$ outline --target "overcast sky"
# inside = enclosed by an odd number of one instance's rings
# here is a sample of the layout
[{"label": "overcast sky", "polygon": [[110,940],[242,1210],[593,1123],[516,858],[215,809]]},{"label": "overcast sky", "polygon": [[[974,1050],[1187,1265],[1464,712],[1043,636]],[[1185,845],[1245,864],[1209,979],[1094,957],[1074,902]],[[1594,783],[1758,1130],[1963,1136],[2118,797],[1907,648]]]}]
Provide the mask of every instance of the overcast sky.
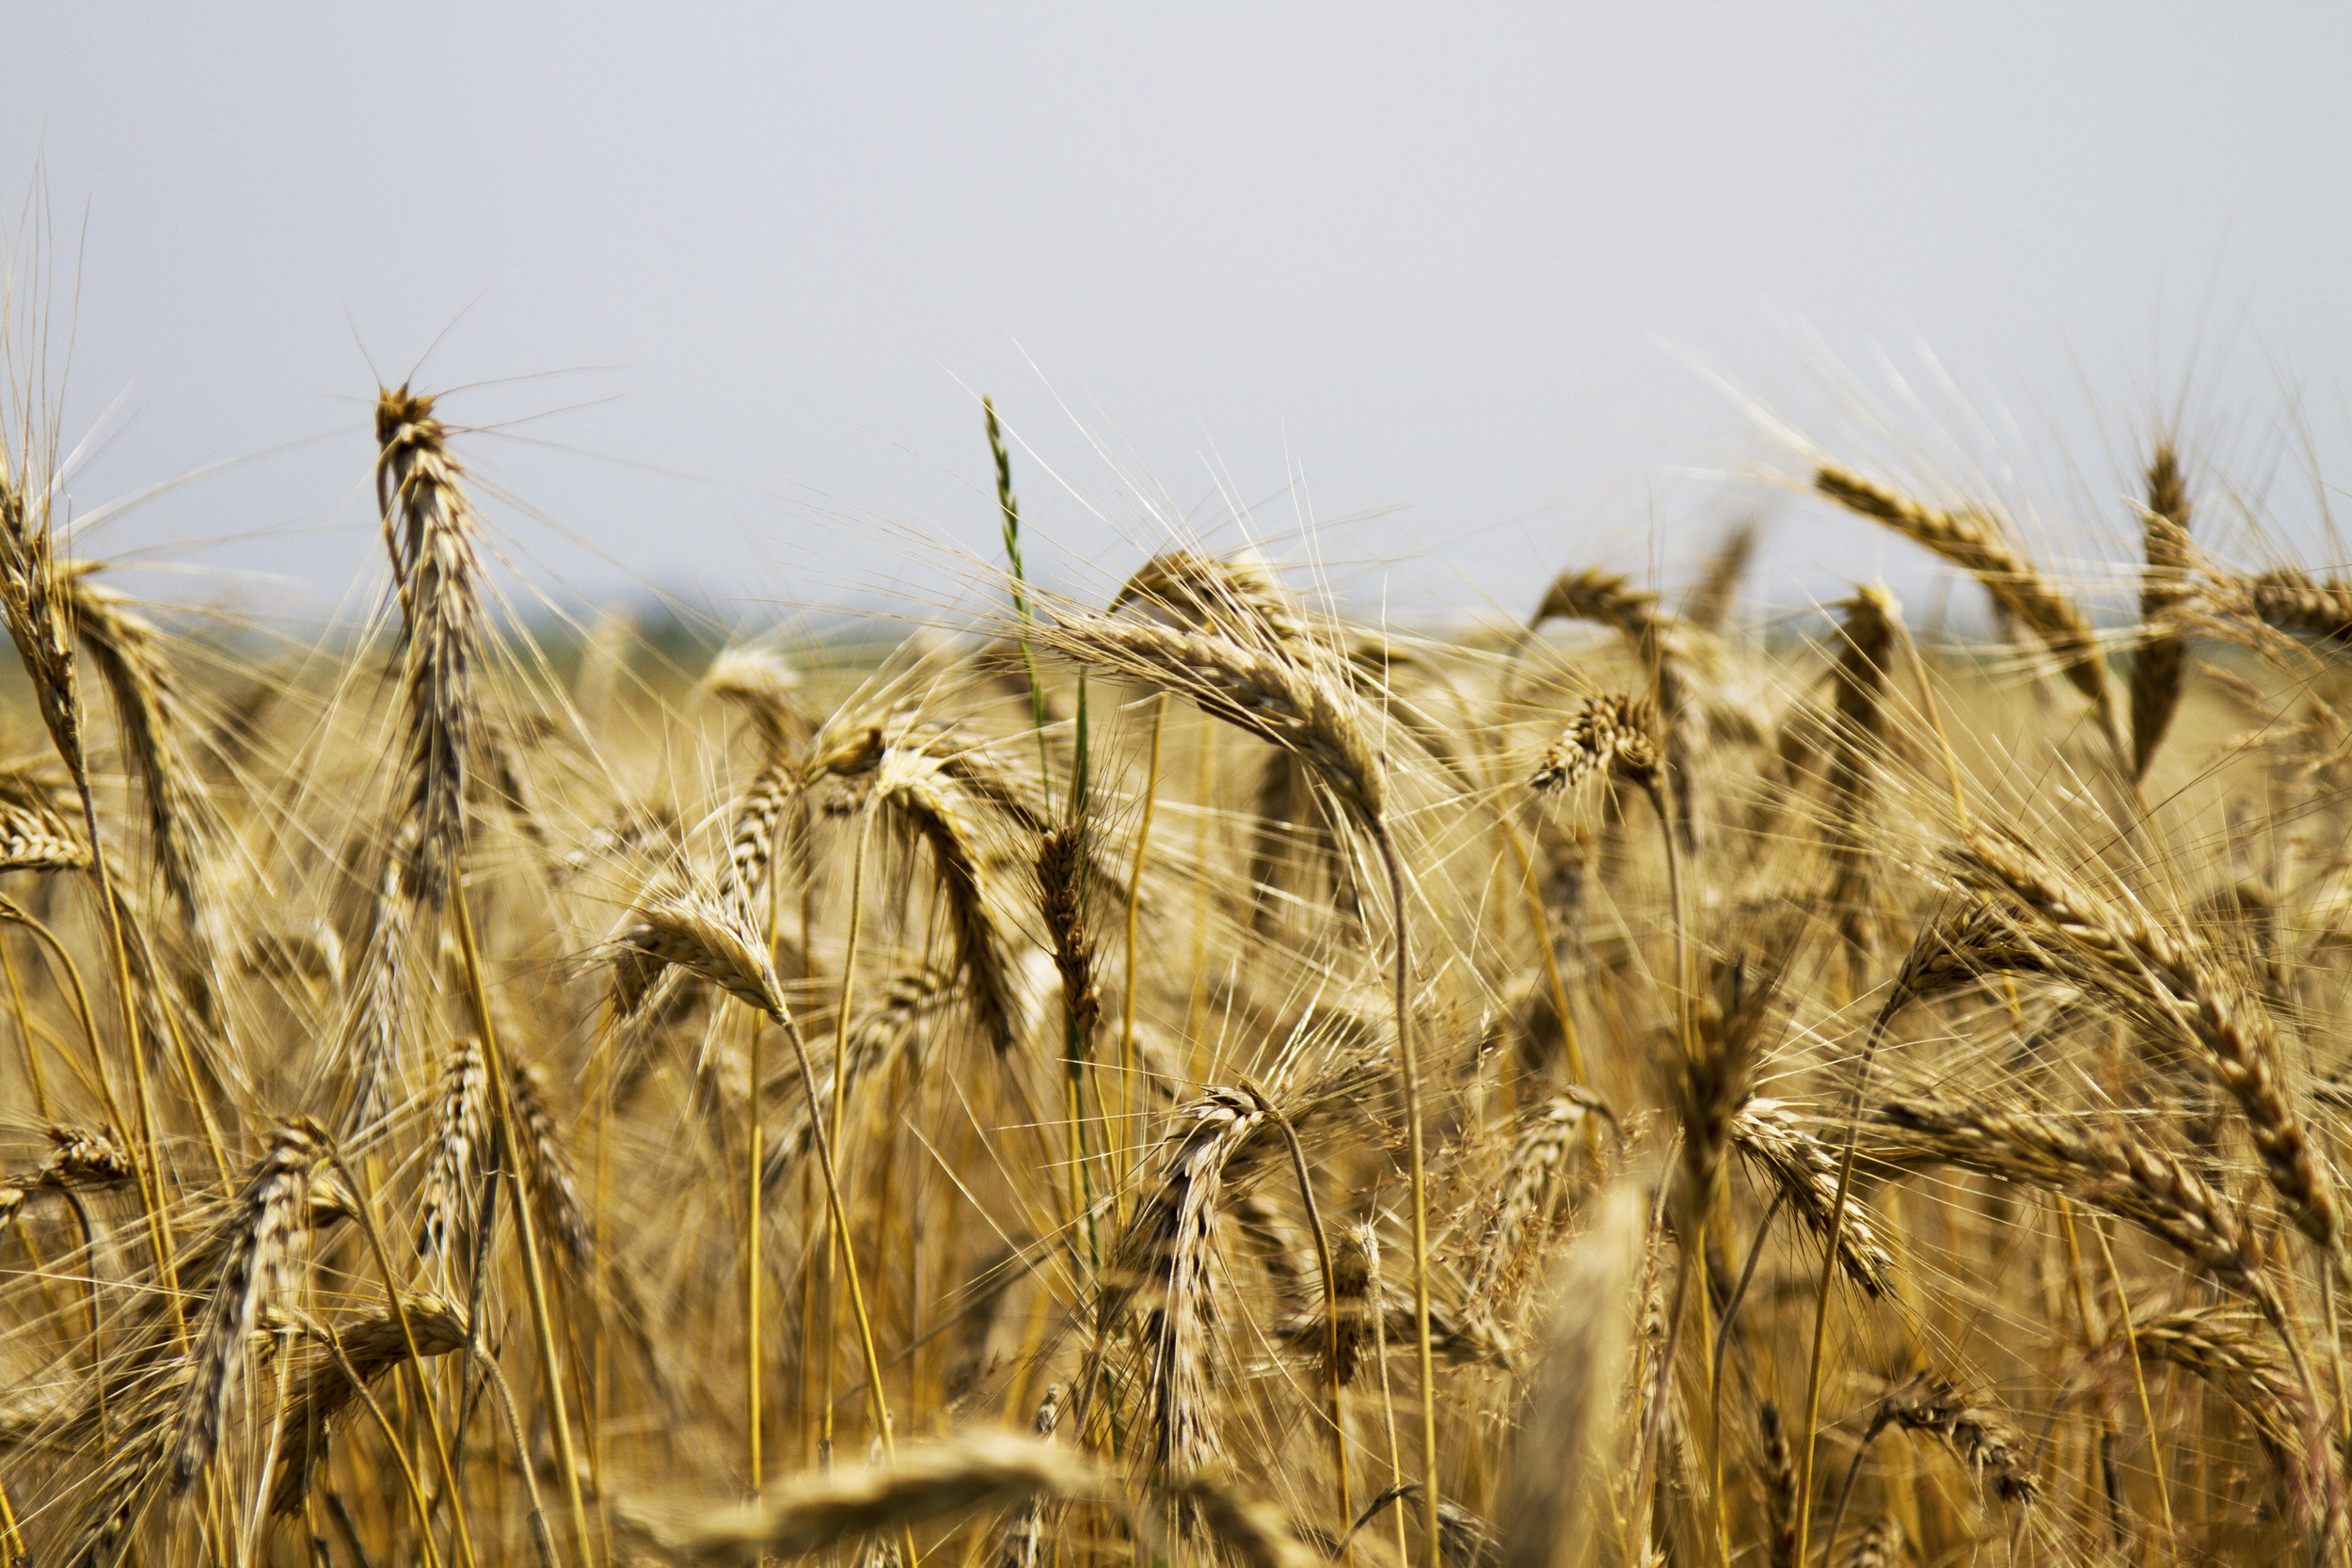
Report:
[{"label": "overcast sky", "polygon": [[[1714,378],[1736,379],[1810,432],[1848,432],[1858,399],[1895,408],[1923,468],[2000,480],[1994,451],[2042,466],[2016,481],[2071,559],[2125,526],[2121,469],[2154,418],[2185,405],[2193,442],[2270,487],[2282,527],[2326,554],[2295,410],[2341,480],[2351,296],[2352,12],[2327,6],[11,6],[0,80],[0,191],[46,190],[49,261],[74,334],[67,423],[110,436],[73,488],[83,507],[213,463],[254,459],[168,493],[91,544],[206,564],[183,592],[276,602],[275,572],[330,606],[378,551],[367,486],[372,374],[438,388],[525,376],[447,399],[469,464],[518,504],[495,508],[502,538],[591,598],[652,582],[734,612],[935,592],[947,547],[993,548],[977,395],[992,391],[1023,443],[1017,476],[1043,569],[1096,586],[1180,520],[1235,544],[1245,526],[1365,603],[1524,612],[1549,570],[1600,560],[1670,578],[1759,491],[1739,478],[1775,453]],[[1876,575],[1920,582],[1915,557],[1788,497],[1759,587],[1786,604]]]}]

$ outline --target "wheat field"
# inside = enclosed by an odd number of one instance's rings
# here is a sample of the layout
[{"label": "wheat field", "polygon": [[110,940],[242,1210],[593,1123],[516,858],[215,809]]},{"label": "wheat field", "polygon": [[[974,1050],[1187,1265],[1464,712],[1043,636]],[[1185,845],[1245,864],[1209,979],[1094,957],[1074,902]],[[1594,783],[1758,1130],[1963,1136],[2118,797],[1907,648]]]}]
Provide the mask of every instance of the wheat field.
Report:
[{"label": "wheat field", "polygon": [[2337,1179],[2352,867],[2343,850],[2352,583],[2208,552],[2198,519],[2230,483],[2153,435],[2103,525],[2141,558],[2121,596],[2043,565],[1988,502],[1799,451],[1804,505],[1869,518],[1990,596],[1998,635],[1973,646],[1927,638],[1873,582],[1808,621],[1769,623],[1746,597],[1754,534],[1740,531],[1674,595],[1574,560],[1510,628],[1434,637],[1351,622],[1296,572],[1176,543],[1089,601],[1029,580],[1010,457],[989,407],[1004,545],[965,620],[671,657],[616,616],[551,641],[495,591],[490,522],[432,396],[380,390],[373,483],[389,577],[372,623],[257,658],[176,611],[126,599],[74,546],[54,421],[19,384],[0,447],[0,609],[21,662],[0,783],[0,1534],[10,1561],[53,1564],[760,1562],[1087,1568],[1090,1565],[2068,1564],[2345,1560],[2344,1226]]}]

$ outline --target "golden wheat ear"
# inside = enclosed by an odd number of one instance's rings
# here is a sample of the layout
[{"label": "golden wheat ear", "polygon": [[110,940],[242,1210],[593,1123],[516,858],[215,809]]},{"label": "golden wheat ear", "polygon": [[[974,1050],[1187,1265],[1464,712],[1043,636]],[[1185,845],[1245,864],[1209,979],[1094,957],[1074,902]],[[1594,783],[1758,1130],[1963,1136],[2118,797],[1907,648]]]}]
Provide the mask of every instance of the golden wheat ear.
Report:
[{"label": "golden wheat ear", "polygon": [[2144,779],[2178,710],[2185,680],[2188,641],[2177,613],[2195,594],[2188,487],[2172,444],[2160,442],[2148,464],[2142,520],[2144,564],[2140,600],[2140,640],[2131,666],[2129,687],[2136,781]]},{"label": "golden wheat ear", "polygon": [[1034,1497],[1123,1506],[1124,1489],[1087,1456],[1069,1448],[1003,1433],[979,1433],[911,1450],[894,1463],[825,1474],[811,1472],[771,1488],[768,1501],[677,1533],[668,1544],[669,1555],[687,1562],[751,1565],[773,1557],[792,1557],[936,1520],[1025,1502]]},{"label": "golden wheat ear", "polygon": [[472,686],[483,638],[478,517],[461,482],[462,471],[447,450],[447,429],[435,415],[435,399],[403,388],[379,391],[376,414],[378,454],[375,478],[379,512],[402,614],[404,758],[407,794],[403,812],[417,832],[410,868],[414,895],[435,910],[442,907],[468,837],[468,784],[477,736]]},{"label": "golden wheat ear", "polygon": [[1708,633],[1721,632],[1730,618],[1740,592],[1754,564],[1762,530],[1752,519],[1734,526],[1708,558],[1697,580],[1689,588],[1680,605],[1680,619]]},{"label": "golden wheat ear", "polygon": [[352,1322],[313,1331],[326,1342],[311,1356],[307,1370],[295,1380],[282,1413],[285,1444],[270,1501],[270,1513],[281,1517],[300,1512],[308,1500],[328,1452],[331,1427],[363,1393],[417,1355],[440,1356],[465,1348],[469,1338],[461,1310],[437,1296],[416,1291],[404,1301],[405,1320],[389,1306]]},{"label": "golden wheat ear", "polygon": [[1863,587],[1843,604],[1832,676],[1834,723],[1825,772],[1830,809],[1824,836],[1833,870],[1827,900],[1847,955],[1849,991],[1860,991],[1877,953],[1878,928],[1865,828],[1872,812],[1874,773],[1884,741],[1886,691],[1890,656],[1896,644],[1900,610],[1892,596],[1880,588]]},{"label": "golden wheat ear", "polygon": [[65,571],[65,592],[81,646],[110,694],[125,756],[144,793],[153,852],[166,886],[193,927],[203,933],[212,920],[211,859],[223,826],[202,777],[188,758],[187,746],[193,730],[181,680],[167,652],[163,630],[133,609],[131,600],[93,580],[94,563],[75,562]]},{"label": "golden wheat ear", "polygon": [[1840,467],[1824,464],[1814,472],[1814,488],[1821,495],[1859,515],[1877,521],[1975,578],[2001,609],[2046,646],[2066,678],[2091,705],[2093,714],[2123,767],[2132,764],[2121,729],[2103,649],[2087,613],[2011,541],[1998,521],[1989,512],[1940,509]]},{"label": "golden wheat ear", "polygon": [[302,1128],[280,1129],[246,1180],[226,1231],[228,1244],[216,1278],[210,1282],[209,1299],[193,1353],[195,1374],[183,1402],[169,1449],[169,1483],[175,1495],[184,1493],[219,1450],[237,1376],[246,1364],[251,1338],[263,1307],[283,1294],[292,1248],[305,1231],[311,1180],[327,1156],[317,1138]]}]

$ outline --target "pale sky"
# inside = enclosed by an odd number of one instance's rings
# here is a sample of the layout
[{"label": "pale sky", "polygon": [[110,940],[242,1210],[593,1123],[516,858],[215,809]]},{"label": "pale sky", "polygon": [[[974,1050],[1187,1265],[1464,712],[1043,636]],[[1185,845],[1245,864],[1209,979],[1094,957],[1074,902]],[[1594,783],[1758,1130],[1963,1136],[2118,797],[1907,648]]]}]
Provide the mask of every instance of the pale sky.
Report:
[{"label": "pale sky", "polygon": [[[1968,448],[2042,465],[2019,481],[2073,557],[2126,525],[2122,469],[2154,416],[2185,401],[2191,442],[2270,486],[2280,527],[2328,560],[2296,410],[2323,470],[2352,474],[2344,374],[2352,342],[2352,11],[2323,6],[11,6],[0,61],[0,192],[46,191],[49,259],[75,337],[66,422],[110,436],[73,490],[83,507],[209,464],[254,459],[169,493],[90,544],[205,564],[178,593],[331,607],[379,551],[369,498],[368,362],[432,388],[527,376],[449,399],[452,420],[510,429],[464,439],[461,453],[517,506],[492,505],[502,537],[594,599],[653,582],[736,614],[936,592],[946,544],[992,553],[995,523],[977,398],[992,391],[1014,430],[1035,567],[1093,592],[1181,516],[1238,544],[1237,507],[1279,559],[1317,557],[1358,604],[1524,613],[1550,570],[1599,561],[1673,577],[1756,491],[1736,478],[1775,453],[1708,374],[1733,376],[1810,430],[1840,429],[1830,356],[1890,405],[1943,370],[1957,391],[1899,420],[1928,457],[1981,412]],[[1923,583],[1915,555],[1791,498],[1757,587],[1787,605],[1875,576]]]}]

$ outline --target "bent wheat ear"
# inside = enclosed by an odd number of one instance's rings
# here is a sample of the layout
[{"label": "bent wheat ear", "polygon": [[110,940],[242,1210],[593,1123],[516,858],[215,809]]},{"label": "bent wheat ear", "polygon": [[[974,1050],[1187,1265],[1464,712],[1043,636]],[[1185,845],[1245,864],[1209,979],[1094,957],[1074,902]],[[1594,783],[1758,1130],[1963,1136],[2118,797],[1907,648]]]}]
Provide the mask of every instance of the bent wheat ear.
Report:
[{"label": "bent wheat ear", "polygon": [[1548,747],[1528,784],[1537,795],[1548,796],[1573,790],[1597,777],[1620,777],[1645,787],[1656,779],[1659,756],[1650,736],[1652,711],[1646,704],[1627,695],[1605,695],[1585,700],[1571,717],[1559,736]]},{"label": "bent wheat ear", "polygon": [[987,1508],[999,1508],[1042,1497],[1067,1501],[1120,1502],[1123,1496],[1115,1480],[1081,1453],[1065,1447],[1006,1433],[981,1433],[905,1452],[896,1463],[832,1474],[808,1472],[771,1490],[770,1500],[688,1532],[671,1545],[674,1555],[693,1562],[751,1565],[768,1557],[794,1557],[869,1535]]},{"label": "bent wheat ear", "polygon": [[1630,638],[1640,638],[1660,624],[1656,594],[1631,588],[1624,576],[1598,568],[1589,568],[1574,573],[1563,573],[1551,583],[1530,619],[1529,629],[1534,632],[1553,620],[1581,621],[1605,626]]},{"label": "bent wheat ear", "polygon": [[[1774,1186],[1816,1237],[1827,1241],[1837,1207],[1839,1153],[1804,1128],[1791,1108],[1777,1101],[1754,1098],[1742,1105],[1729,1125],[1730,1140],[1744,1161]],[[1850,1191],[1836,1233],[1839,1264],[1852,1282],[1872,1299],[1884,1295],[1894,1262],[1880,1238],[1876,1219],[1857,1196]]]},{"label": "bent wheat ear", "polygon": [[134,1170],[125,1152],[111,1135],[55,1124],[46,1130],[54,1149],[39,1167],[0,1180],[0,1225],[15,1218],[32,1194],[113,1187],[133,1180]]},{"label": "bent wheat ear", "polygon": [[[1662,736],[1663,760],[1674,777],[1676,829],[1686,853],[1697,849],[1689,734],[1684,720],[1689,704],[1678,622],[1659,608],[1657,594],[1631,589],[1623,577],[1594,568],[1556,578],[1528,624],[1531,636],[1552,619],[1585,621],[1609,626],[1630,642],[1650,678],[1651,719],[1641,726],[1642,735]],[[1654,777],[1660,761],[1655,752],[1639,768]]]},{"label": "bent wheat ear", "polygon": [[1924,1371],[1887,1398],[1883,1416],[1906,1431],[1931,1434],[1943,1440],[1983,1484],[1989,1484],[2005,1502],[2031,1503],[2041,1488],[2038,1481],[2026,1467],[2023,1453],[2027,1444],[2022,1433],[1992,1411],[1963,1399],[1947,1380]]},{"label": "bent wheat ear", "polygon": [[1012,970],[985,879],[985,856],[975,823],[965,808],[965,796],[940,760],[919,751],[893,746],[882,753],[872,786],[873,800],[929,848],[955,943],[957,960],[976,1022],[1001,1054],[1012,1051],[1025,1027]]},{"label": "bent wheat ear", "polygon": [[2177,1021],[2202,1051],[2216,1077],[2237,1102],[2262,1158],[2265,1173],[2292,1222],[2326,1252],[2335,1249],[2341,1222],[2331,1185],[2309,1141],[2299,1114],[2278,1085],[2276,1039],[2266,1011],[2209,953],[2130,904],[2094,893],[2066,874],[2014,833],[1987,830],[1972,833],[1956,859],[1970,883],[2012,897],[2065,948],[2089,959],[2089,969],[2120,993]]},{"label": "bent wheat ear", "polygon": [[183,738],[188,727],[180,686],[163,650],[163,632],[133,610],[127,598],[92,581],[93,564],[76,562],[64,575],[70,608],[82,646],[112,697],[125,757],[144,791],[155,859],[166,885],[186,918],[201,929],[210,917],[209,848],[219,831],[219,818],[201,778],[185,754]]},{"label": "bent wheat ear", "polygon": [[2103,652],[2090,620],[2073,599],[2052,583],[2009,539],[1990,514],[1937,509],[1833,464],[1817,468],[1813,487],[1825,497],[1858,515],[1882,523],[1975,578],[2001,608],[2044,644],[2058,661],[2066,679],[2092,704],[2093,712],[2122,759],[2129,761],[2118,723]]},{"label": "bent wheat ear", "polygon": [[0,798],[0,870],[77,870],[89,866],[90,852],[60,816],[44,809]]},{"label": "bent wheat ear", "polygon": [[2247,1295],[2274,1325],[2285,1332],[2285,1311],[2259,1240],[2241,1223],[2234,1209],[2178,1159],[2117,1133],[2086,1131],[2049,1114],[2004,1111],[1987,1104],[1946,1097],[1906,1096],[1879,1106],[1876,1119],[1898,1133],[1896,1148],[1908,1158],[1921,1156],[2059,1193],[2133,1223],[2183,1254],[2217,1284]]},{"label": "bent wheat ear", "polygon": [[[1135,1212],[1112,1253],[1113,1286],[1102,1297],[1102,1323],[1108,1336],[1129,1307],[1140,1302],[1144,1321],[1142,1374],[1150,1403],[1152,1457],[1163,1477],[1184,1477],[1220,1460],[1224,1452],[1209,1411],[1209,1355],[1215,1295],[1212,1261],[1225,1188],[1242,1175],[1258,1152],[1269,1118],[1257,1101],[1242,1091],[1217,1087],[1183,1109],[1156,1158],[1152,1185]],[[1096,1350],[1081,1386],[1091,1390],[1099,1381],[1104,1346]]]},{"label": "bent wheat ear", "polygon": [[773,653],[749,648],[731,648],[720,653],[704,678],[703,688],[709,695],[740,708],[757,731],[771,759],[805,745],[815,732],[815,722],[795,693],[803,681],[800,673]]},{"label": "bent wheat ear", "polygon": [[[280,1517],[299,1511],[307,1500],[327,1449],[332,1423],[358,1398],[361,1386],[372,1385],[410,1358],[410,1345],[397,1313],[388,1307],[358,1322],[326,1331],[342,1353],[341,1360],[331,1351],[318,1354],[291,1392],[282,1418],[285,1446],[270,1501],[270,1513]],[[417,1354],[435,1357],[463,1349],[468,1338],[463,1314],[438,1296],[411,1292],[403,1302]]]},{"label": "bent wheat ear", "polygon": [[764,1014],[781,1019],[787,1011],[780,982],[760,942],[722,904],[708,898],[681,895],[651,900],[638,908],[631,923],[614,943],[612,958],[618,975],[632,959],[652,966],[655,976],[664,966],[675,966],[714,985]]},{"label": "bent wheat ear", "polygon": [[1373,737],[1374,717],[1335,669],[1232,641],[1072,610],[1038,626],[1038,641],[1070,658],[1169,689],[1213,716],[1299,755],[1368,829],[1383,823],[1387,786],[1381,758]]},{"label": "bent wheat ear", "polygon": [[2311,1473],[2314,1461],[2326,1463],[2307,1438],[2322,1430],[2308,1389],[2269,1350],[2255,1321],[2218,1308],[2202,1307],[2167,1313],[2134,1312],[2128,1346],[2119,1336],[2110,1348],[2118,1353],[2134,1352],[2144,1360],[2161,1361],[2192,1372],[2243,1412],[2279,1472],[2295,1515],[2312,1525],[2321,1524],[2331,1478]]},{"label": "bent wheat ear", "polygon": [[1163,611],[1189,629],[1292,655],[1311,645],[1307,624],[1295,598],[1264,562],[1249,555],[1220,559],[1187,548],[1155,554],[1122,585],[1107,606],[1112,613],[1137,603]]},{"label": "bent wheat ear", "polygon": [[1243,1568],[1320,1568],[1324,1555],[1311,1551],[1287,1515],[1271,1503],[1241,1492],[1228,1477],[1205,1474],[1189,1477],[1167,1488],[1168,1497],[1193,1509],[1210,1536]]},{"label": "bent wheat ear", "polygon": [[2252,618],[2285,635],[2335,643],[2352,641],[2352,582],[2316,578],[2298,569],[2281,568],[2230,584]]}]

